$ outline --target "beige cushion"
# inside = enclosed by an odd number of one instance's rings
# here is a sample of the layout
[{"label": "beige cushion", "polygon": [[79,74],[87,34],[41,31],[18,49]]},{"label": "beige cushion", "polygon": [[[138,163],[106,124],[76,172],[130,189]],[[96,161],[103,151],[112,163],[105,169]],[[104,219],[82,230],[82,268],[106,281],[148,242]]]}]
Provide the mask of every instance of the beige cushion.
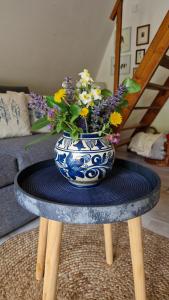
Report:
[{"label": "beige cushion", "polygon": [[22,136],[31,135],[30,126],[29,114],[27,105],[24,94],[20,93],[16,94],[18,95],[6,94],[0,94],[0,138],[5,138],[9,137]]},{"label": "beige cushion", "polygon": [[[29,113],[30,123],[31,125],[39,119],[38,114],[36,111],[30,110],[29,109]],[[20,94],[24,95],[27,105],[28,105],[29,99],[30,101],[30,96],[29,94],[25,94],[22,92],[19,93],[11,91],[7,91],[7,94],[11,95],[15,95],[14,96],[18,94]],[[49,126],[46,126],[38,130],[32,131],[35,133],[49,133],[50,131],[48,127]]]}]

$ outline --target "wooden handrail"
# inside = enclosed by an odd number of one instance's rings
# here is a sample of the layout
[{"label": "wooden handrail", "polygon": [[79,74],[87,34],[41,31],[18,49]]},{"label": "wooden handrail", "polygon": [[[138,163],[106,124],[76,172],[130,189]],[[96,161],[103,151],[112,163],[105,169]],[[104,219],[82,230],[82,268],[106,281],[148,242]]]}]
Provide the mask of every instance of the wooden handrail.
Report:
[{"label": "wooden handrail", "polygon": [[121,44],[122,26],[122,18],[123,4],[123,0],[117,0],[115,4],[112,12],[110,18],[111,20],[115,20],[116,17],[116,30],[115,49],[115,53],[114,70],[114,91],[116,91],[118,87],[119,83],[120,69],[120,60]]},{"label": "wooden handrail", "polygon": [[122,0],[116,0],[116,2],[113,8],[112,12],[110,16],[110,18],[113,22],[115,19],[117,14],[118,8],[119,5]]},{"label": "wooden handrail", "polygon": [[[161,24],[155,36],[145,54],[139,66],[134,74],[133,79],[135,79],[141,86],[141,90],[139,93],[135,94],[131,94],[127,96],[127,99],[129,103],[129,107],[126,109],[124,109],[123,123],[122,123],[121,127],[123,127],[133,110],[139,100],[147,85],[151,79],[161,60],[164,55],[165,55],[166,51],[169,47],[169,11],[168,11]],[[159,105],[154,103],[153,105]]]}]

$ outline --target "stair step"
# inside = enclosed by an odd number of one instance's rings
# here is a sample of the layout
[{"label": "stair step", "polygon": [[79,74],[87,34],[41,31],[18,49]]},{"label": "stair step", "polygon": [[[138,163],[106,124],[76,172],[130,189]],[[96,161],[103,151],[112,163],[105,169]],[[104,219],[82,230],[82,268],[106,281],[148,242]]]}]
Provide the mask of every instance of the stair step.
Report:
[{"label": "stair step", "polygon": [[119,144],[115,146],[115,148],[119,148],[119,147],[129,144],[131,140],[131,138],[126,139],[122,140]]},{"label": "stair step", "polygon": [[162,107],[158,106],[151,106],[153,107],[149,106],[138,106],[133,109],[135,110],[139,110],[143,109],[143,110],[147,109],[150,110],[148,109],[153,110],[158,110]]},{"label": "stair step", "polygon": [[151,83],[151,82],[147,84],[146,89],[156,90],[160,91],[158,90],[164,91],[168,91],[169,90],[169,86],[161,85],[155,83]]},{"label": "stair step", "polygon": [[168,69],[169,69],[169,56],[165,55],[164,56],[161,61],[160,64],[160,66],[162,66]]},{"label": "stair step", "polygon": [[133,125],[128,127],[124,127],[120,130],[122,131],[131,130],[131,129],[144,128],[148,126],[145,124],[135,124]]}]

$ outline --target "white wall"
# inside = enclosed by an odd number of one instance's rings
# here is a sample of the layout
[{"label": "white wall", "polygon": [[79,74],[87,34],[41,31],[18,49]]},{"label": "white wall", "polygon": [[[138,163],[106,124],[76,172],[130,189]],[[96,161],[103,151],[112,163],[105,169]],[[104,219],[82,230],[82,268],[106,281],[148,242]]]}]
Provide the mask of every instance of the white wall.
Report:
[{"label": "white wall", "polygon": [[[135,64],[135,53],[136,49],[146,49],[148,45],[136,46],[136,27],[141,25],[150,24],[150,41],[151,41],[159,27],[166,13],[169,8],[169,4],[168,0],[124,0],[123,17],[123,28],[132,26],[131,52],[131,71],[130,76],[132,76],[133,69],[136,65]],[[99,69],[97,76],[97,81],[105,81],[110,89],[113,89],[113,75],[111,75],[111,57],[114,52],[114,31],[111,36]],[[169,123],[168,119],[169,111],[169,101],[162,110],[157,118],[153,124],[160,131],[169,131]],[[163,83],[169,75],[169,71],[161,67],[160,66],[158,70],[152,79],[152,82]],[[140,101],[139,100],[139,105],[144,105],[148,106],[152,101],[157,92],[151,91],[145,91]],[[127,125],[132,124],[138,123],[138,119],[146,112],[143,112],[138,111],[133,113],[129,119]],[[126,76],[121,76],[120,80],[122,81]]]},{"label": "white wall", "polygon": [[50,93],[58,87],[65,76],[69,75],[76,76],[84,67],[89,68],[93,76],[95,76],[107,44],[107,42],[112,32],[112,25],[109,21],[109,16],[113,6],[113,0],[49,0],[0,0],[0,7],[0,85],[26,85],[38,92],[45,93]]}]

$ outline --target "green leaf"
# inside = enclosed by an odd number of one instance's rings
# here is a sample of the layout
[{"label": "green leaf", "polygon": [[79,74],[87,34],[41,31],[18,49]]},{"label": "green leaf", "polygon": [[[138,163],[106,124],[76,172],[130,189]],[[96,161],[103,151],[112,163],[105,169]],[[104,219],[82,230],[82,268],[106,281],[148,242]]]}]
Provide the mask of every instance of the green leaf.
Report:
[{"label": "green leaf", "polygon": [[120,104],[119,104],[121,108],[128,107],[128,101],[125,99],[121,99]]},{"label": "green leaf", "polygon": [[46,134],[42,136],[41,137],[36,139],[29,143],[25,146],[25,150],[29,150],[32,145],[33,147],[33,145],[48,139],[51,137],[52,133],[48,133],[50,134]]},{"label": "green leaf", "polygon": [[55,103],[55,105],[56,105],[60,108],[62,112],[67,112],[68,110],[68,105],[66,105],[63,101],[59,103]]},{"label": "green leaf", "polygon": [[54,96],[48,96],[44,97],[46,98],[47,105],[51,108],[53,108],[56,104],[54,100]]},{"label": "green leaf", "polygon": [[140,91],[141,89],[140,83],[139,85],[135,80],[134,80],[130,78],[128,78],[124,80],[123,83],[127,89],[128,91],[128,93],[136,93]]},{"label": "green leaf", "polygon": [[72,123],[79,117],[81,109],[78,105],[74,104],[71,104],[70,107],[70,111],[72,115],[70,122]]},{"label": "green leaf", "polygon": [[56,126],[56,130],[58,134],[59,133],[63,130],[63,125],[62,127],[63,123],[62,122],[58,122]]},{"label": "green leaf", "polygon": [[43,117],[34,123],[31,128],[33,132],[34,131],[38,130],[48,125],[49,123],[50,125],[49,119],[48,121],[47,116]]},{"label": "green leaf", "polygon": [[101,89],[101,95],[105,97],[107,97],[112,96],[112,92],[111,91],[107,89],[103,89],[102,91]]}]

